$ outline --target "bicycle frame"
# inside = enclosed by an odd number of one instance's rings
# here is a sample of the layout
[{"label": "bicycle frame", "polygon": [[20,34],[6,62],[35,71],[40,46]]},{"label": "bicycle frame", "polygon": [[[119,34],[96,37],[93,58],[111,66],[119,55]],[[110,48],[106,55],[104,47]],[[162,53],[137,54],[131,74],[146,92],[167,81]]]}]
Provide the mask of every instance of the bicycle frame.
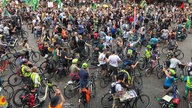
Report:
[{"label": "bicycle frame", "polygon": [[4,72],[9,64],[10,63],[9,60],[4,60],[0,62],[1,67],[0,65],[0,71]]}]

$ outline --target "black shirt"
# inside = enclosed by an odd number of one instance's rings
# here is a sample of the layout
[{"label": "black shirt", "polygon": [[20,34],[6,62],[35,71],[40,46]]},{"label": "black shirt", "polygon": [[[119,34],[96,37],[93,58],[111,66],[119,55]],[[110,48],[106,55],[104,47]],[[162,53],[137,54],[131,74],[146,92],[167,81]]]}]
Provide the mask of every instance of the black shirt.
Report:
[{"label": "black shirt", "polygon": [[79,41],[77,43],[80,48],[84,48],[85,46],[85,41],[81,40],[77,40]]}]

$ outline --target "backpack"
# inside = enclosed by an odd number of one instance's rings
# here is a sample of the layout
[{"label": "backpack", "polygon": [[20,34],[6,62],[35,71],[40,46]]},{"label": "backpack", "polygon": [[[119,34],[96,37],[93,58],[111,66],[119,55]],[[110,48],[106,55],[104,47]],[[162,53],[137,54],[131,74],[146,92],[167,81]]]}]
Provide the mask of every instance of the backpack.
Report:
[{"label": "backpack", "polygon": [[61,35],[62,33],[62,38],[65,39],[67,38],[67,35],[65,30],[63,29],[62,28],[62,32]]},{"label": "backpack", "polygon": [[81,90],[82,94],[82,100],[83,104],[91,102],[90,101],[90,96],[91,98],[90,93],[90,89],[86,88],[84,88]]},{"label": "backpack", "polygon": [[116,85],[120,83],[116,82],[113,82],[112,84],[111,82],[110,88],[111,94],[115,94],[116,92]]}]

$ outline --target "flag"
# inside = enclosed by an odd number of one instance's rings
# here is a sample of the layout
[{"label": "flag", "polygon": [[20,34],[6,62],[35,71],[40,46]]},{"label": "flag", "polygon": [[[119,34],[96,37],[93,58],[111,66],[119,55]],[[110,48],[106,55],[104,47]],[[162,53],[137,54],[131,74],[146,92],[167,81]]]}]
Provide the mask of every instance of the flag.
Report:
[{"label": "flag", "polygon": [[39,1],[37,0],[32,0],[33,11],[34,10],[36,10],[39,4]]},{"label": "flag", "polygon": [[185,5],[183,1],[180,7],[181,9],[185,9],[184,8]]},{"label": "flag", "polygon": [[9,12],[8,12],[6,8],[4,8],[3,11],[3,16],[6,17],[4,16],[9,17],[11,16]]},{"label": "flag", "polygon": [[135,6],[134,9],[134,28],[135,30],[135,26],[137,21],[137,11]]},{"label": "flag", "polygon": [[145,7],[147,5],[145,0],[143,0],[139,6],[141,8]]},{"label": "flag", "polygon": [[5,0],[3,0],[2,3],[2,5],[3,7],[7,5],[7,1]]},{"label": "flag", "polygon": [[186,29],[190,29],[189,28],[191,24],[191,20],[189,19],[188,18],[185,26]]},{"label": "flag", "polygon": [[60,10],[62,9],[62,5],[63,5],[61,1],[62,0],[56,0],[57,5]]},{"label": "flag", "polygon": [[93,5],[94,12],[95,11],[97,10],[97,6],[95,2]]}]

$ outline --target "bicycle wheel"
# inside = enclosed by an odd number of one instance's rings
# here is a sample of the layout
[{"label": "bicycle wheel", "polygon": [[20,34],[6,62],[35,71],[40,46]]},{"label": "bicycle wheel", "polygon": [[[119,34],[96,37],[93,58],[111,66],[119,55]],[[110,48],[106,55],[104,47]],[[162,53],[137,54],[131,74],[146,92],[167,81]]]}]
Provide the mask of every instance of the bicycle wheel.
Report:
[{"label": "bicycle wheel", "polygon": [[167,49],[167,45],[166,47],[163,47],[161,51],[163,53],[161,54],[167,55],[167,54],[169,50]]},{"label": "bicycle wheel", "polygon": [[147,67],[146,62],[144,58],[141,58],[139,61],[139,62],[138,66],[140,70],[142,70],[146,69],[146,65]]},{"label": "bicycle wheel", "polygon": [[109,84],[110,83],[108,78],[106,77],[100,79],[100,83],[99,83],[101,88],[104,88],[108,86]]},{"label": "bicycle wheel", "polygon": [[104,95],[101,99],[101,105],[105,108],[111,108],[112,106],[113,101],[113,97],[111,93],[108,93]]},{"label": "bicycle wheel", "polygon": [[64,96],[69,99],[75,96],[76,95],[77,87],[75,84],[68,84],[68,85],[64,87]]},{"label": "bicycle wheel", "polygon": [[30,90],[24,89],[18,89],[13,96],[13,104],[14,104],[18,107],[22,107],[24,105],[23,98],[27,96],[27,94],[28,96],[30,92],[28,91]]},{"label": "bicycle wheel", "polygon": [[184,58],[184,53],[180,50],[178,49],[174,51],[174,55],[180,60]]},{"label": "bicycle wheel", "polygon": [[133,79],[133,86],[137,88],[141,89],[143,85],[142,77],[136,76],[134,76]]},{"label": "bicycle wheel", "polygon": [[149,106],[150,100],[149,96],[144,94],[140,95],[137,99],[137,100],[135,104],[135,108],[147,108]]},{"label": "bicycle wheel", "polygon": [[32,28],[32,23],[27,23],[27,29],[31,30]]},{"label": "bicycle wheel", "polygon": [[38,52],[33,52],[31,56],[32,61],[36,63],[40,60],[40,53]]},{"label": "bicycle wheel", "polygon": [[54,78],[53,77],[55,73],[56,72],[52,69],[47,69],[43,70],[43,68],[41,71],[43,76],[48,79]]},{"label": "bicycle wheel", "polygon": [[145,76],[147,77],[151,76],[152,72],[152,70],[153,69],[149,68],[145,70]]},{"label": "bicycle wheel", "polygon": [[9,66],[9,70],[10,69],[12,73],[16,73],[16,71],[17,69],[15,64],[11,62],[10,62],[8,66]]},{"label": "bicycle wheel", "polygon": [[14,93],[14,91],[13,87],[7,84],[8,85],[3,86],[1,92],[5,97],[9,102],[12,98]]},{"label": "bicycle wheel", "polygon": [[162,72],[163,70],[163,65],[158,65],[157,64],[156,69],[157,74],[158,72]]},{"label": "bicycle wheel", "polygon": [[20,77],[17,73],[13,73],[13,74],[9,76],[8,80],[8,84],[10,84],[12,86],[17,86],[21,84],[22,80],[21,75]]},{"label": "bicycle wheel", "polygon": [[56,91],[55,90],[59,87],[56,85],[52,85],[52,86],[49,90],[49,99],[52,99],[55,95]]},{"label": "bicycle wheel", "polygon": [[[58,82],[62,81],[64,79],[64,75],[62,75],[63,73],[57,71],[55,75],[54,76],[55,80]],[[63,71],[62,70],[62,72],[63,72]]]},{"label": "bicycle wheel", "polygon": [[166,74],[162,71],[158,72],[157,73],[157,78],[159,79],[164,78],[162,77]]},{"label": "bicycle wheel", "polygon": [[91,97],[93,97],[93,99],[96,95],[96,87],[95,83],[92,83],[89,88],[90,88],[91,93]]}]

